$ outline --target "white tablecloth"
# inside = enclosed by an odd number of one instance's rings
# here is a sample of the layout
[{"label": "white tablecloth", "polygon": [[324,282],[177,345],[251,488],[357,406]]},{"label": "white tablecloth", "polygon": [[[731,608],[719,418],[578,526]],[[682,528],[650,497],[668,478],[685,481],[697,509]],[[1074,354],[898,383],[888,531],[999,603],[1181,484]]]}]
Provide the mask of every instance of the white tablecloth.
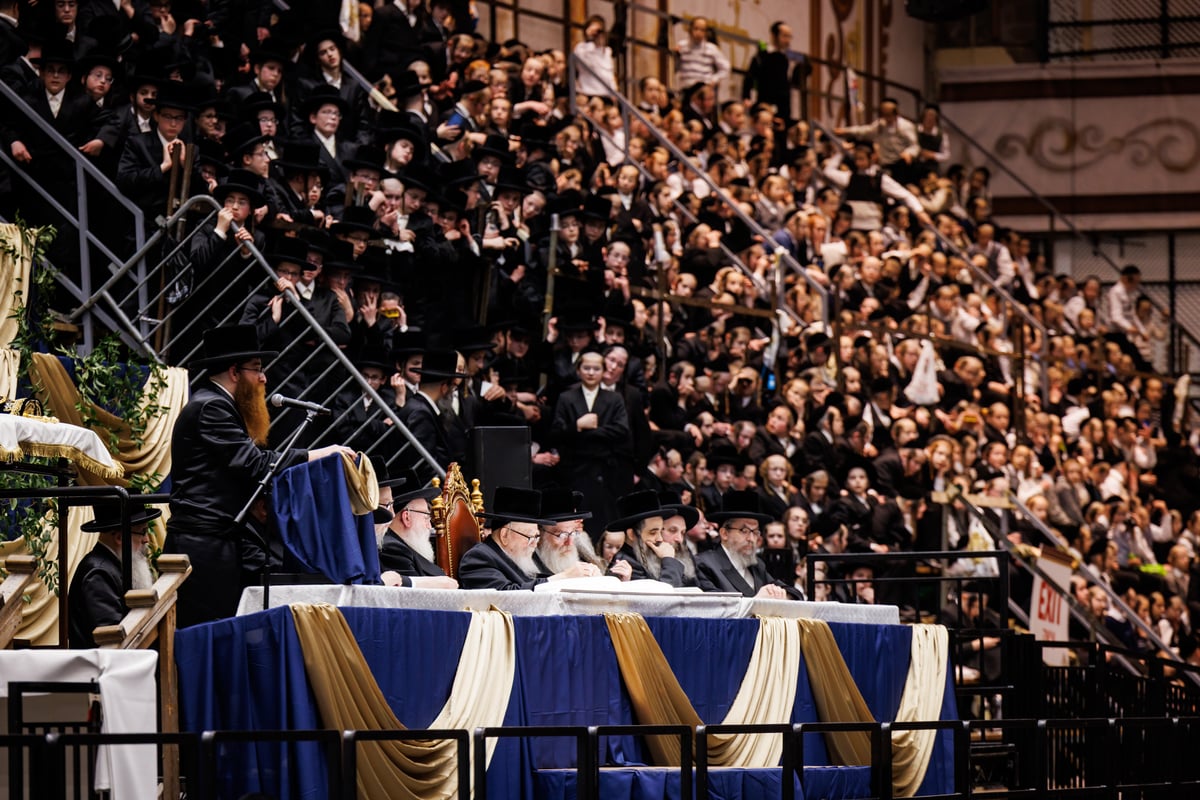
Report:
[{"label": "white tablecloth", "polygon": [[[538,593],[526,591],[450,590],[348,585],[289,585],[270,587],[270,604],[272,608],[298,603],[327,603],[342,607],[402,608],[457,611],[489,609],[493,606],[517,616],[549,616],[579,614],[600,614],[612,611],[636,612],[648,617],[667,616],[721,618],[751,617],[756,615],[822,619],[827,621],[878,624],[899,624],[898,607],[888,605],[863,605],[756,599],[699,593],[654,595],[571,593]],[[263,587],[249,587],[244,590],[237,612],[238,616],[263,611]]]},{"label": "white tablecloth", "polygon": [[57,421],[49,422],[40,418],[0,413],[0,459],[7,461],[18,460],[26,456],[65,457],[82,464],[91,471],[103,476],[120,477],[123,473],[123,468],[115,462],[108,449],[93,430]]},{"label": "white tablecloth", "polygon": [[[9,681],[79,682],[98,681],[103,713],[102,733],[157,733],[157,692],[155,680],[158,654],[151,650],[34,650],[0,651],[0,698],[7,698]],[[97,763],[97,789],[112,789],[112,796],[121,800],[154,800],[157,796],[157,754],[154,745],[108,747],[100,750]]]}]

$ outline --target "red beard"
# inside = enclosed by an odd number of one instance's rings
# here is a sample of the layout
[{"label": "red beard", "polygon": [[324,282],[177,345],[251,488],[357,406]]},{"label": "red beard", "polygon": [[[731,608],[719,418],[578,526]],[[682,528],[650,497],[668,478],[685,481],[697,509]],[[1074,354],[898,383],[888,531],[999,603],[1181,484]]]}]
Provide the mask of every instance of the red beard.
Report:
[{"label": "red beard", "polygon": [[270,422],[270,418],[266,402],[266,387],[255,378],[249,380],[244,373],[240,373],[234,391],[234,401],[243,419],[249,436],[256,445],[263,446],[267,445]]}]

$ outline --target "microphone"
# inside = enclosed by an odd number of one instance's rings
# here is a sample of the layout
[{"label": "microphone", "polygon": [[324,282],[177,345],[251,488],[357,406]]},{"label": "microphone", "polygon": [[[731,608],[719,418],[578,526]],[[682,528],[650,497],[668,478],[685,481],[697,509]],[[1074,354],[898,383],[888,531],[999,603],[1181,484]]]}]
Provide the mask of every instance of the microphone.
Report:
[{"label": "microphone", "polygon": [[287,397],[281,394],[277,393],[271,396],[269,401],[271,405],[278,408],[285,407],[292,407],[316,413],[316,414],[327,415],[331,414],[331,410],[318,404],[297,399]]}]

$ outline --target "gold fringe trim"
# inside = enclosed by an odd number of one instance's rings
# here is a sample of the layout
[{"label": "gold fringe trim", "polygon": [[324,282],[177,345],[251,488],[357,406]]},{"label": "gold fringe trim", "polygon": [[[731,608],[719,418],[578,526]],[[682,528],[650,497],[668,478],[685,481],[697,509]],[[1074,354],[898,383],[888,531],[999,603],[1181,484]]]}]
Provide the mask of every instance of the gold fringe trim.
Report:
[{"label": "gold fringe trim", "polygon": [[70,446],[38,442],[27,442],[20,445],[24,455],[48,458],[65,458],[70,460],[86,471],[101,477],[117,479],[124,477],[124,468],[119,464],[107,465]]}]

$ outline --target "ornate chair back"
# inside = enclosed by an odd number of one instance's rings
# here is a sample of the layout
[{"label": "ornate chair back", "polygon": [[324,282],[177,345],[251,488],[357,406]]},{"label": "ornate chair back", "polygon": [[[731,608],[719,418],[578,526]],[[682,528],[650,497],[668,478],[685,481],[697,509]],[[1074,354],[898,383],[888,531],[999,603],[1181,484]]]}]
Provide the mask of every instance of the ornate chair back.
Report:
[{"label": "ornate chair back", "polygon": [[[458,463],[451,463],[440,495],[436,496],[431,503],[433,522],[438,535],[436,558],[438,565],[451,577],[457,577],[458,566],[463,554],[482,540],[481,529],[477,515],[483,511],[483,500],[479,479],[472,479],[469,491]],[[434,486],[439,486],[439,480],[434,478]]]}]

